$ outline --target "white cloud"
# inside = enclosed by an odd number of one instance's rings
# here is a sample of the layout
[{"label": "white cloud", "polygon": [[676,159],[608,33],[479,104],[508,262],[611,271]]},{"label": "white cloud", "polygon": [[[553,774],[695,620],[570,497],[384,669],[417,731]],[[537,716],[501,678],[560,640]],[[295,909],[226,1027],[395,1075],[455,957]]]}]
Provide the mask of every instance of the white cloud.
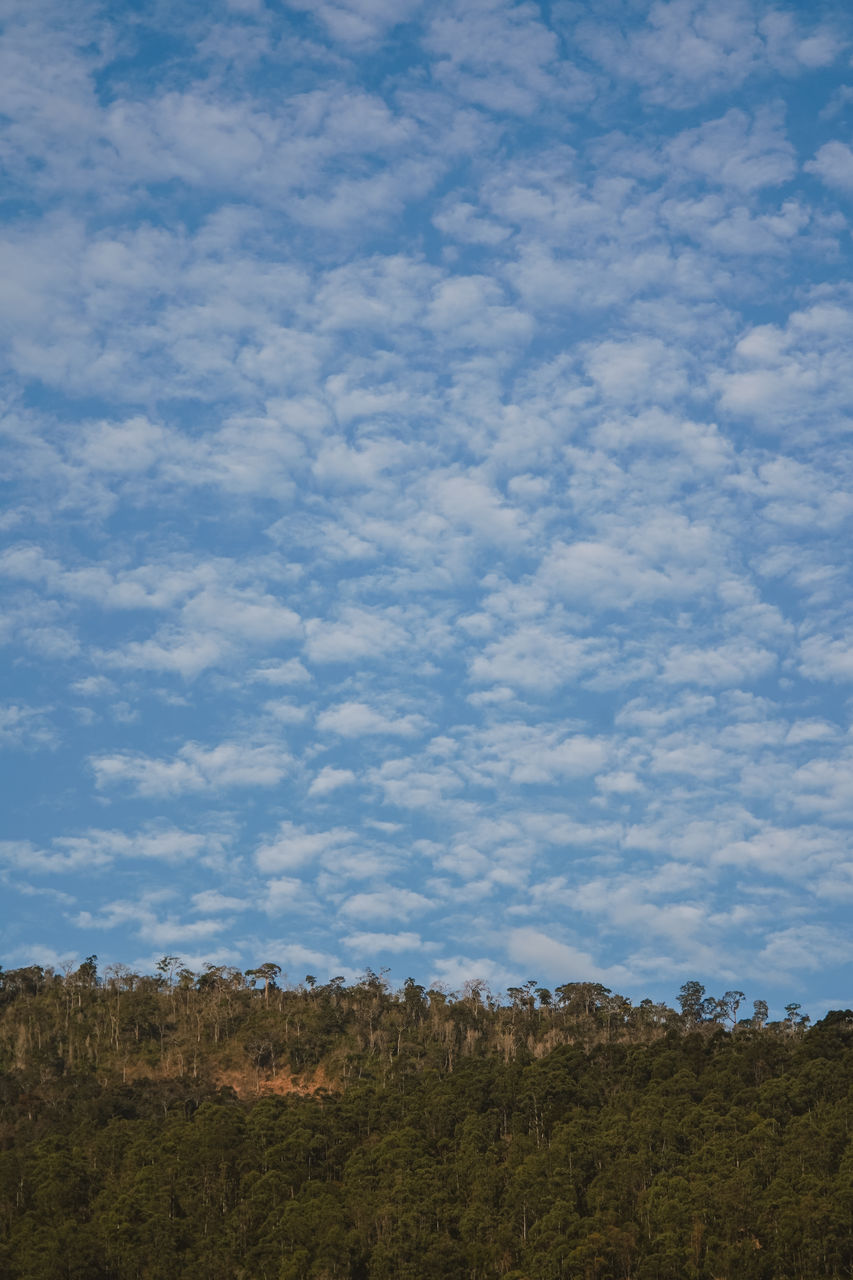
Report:
[{"label": "white cloud", "polygon": [[476,206],[464,201],[460,201],[449,206],[434,216],[433,222],[445,235],[469,243],[491,245],[496,245],[505,240],[510,233],[508,228],[491,219],[478,216]]},{"label": "white cloud", "polygon": [[807,171],[813,173],[829,186],[847,190],[853,188],[853,150],[846,143],[835,140],[821,146],[813,159],[804,166]]},{"label": "white cloud", "polygon": [[317,0],[286,0],[287,5],[294,9],[307,11],[324,24],[331,36],[342,43],[353,46],[372,45],[399,23],[409,20],[419,7],[420,0]]},{"label": "white cloud", "polygon": [[176,827],[153,826],[133,834],[118,830],[89,829],[83,835],[55,837],[48,848],[40,849],[28,842],[5,841],[0,846],[0,859],[23,870],[52,873],[103,868],[131,860],[152,859],[180,866],[190,861],[218,855],[230,842],[225,832],[207,833],[190,832]]},{"label": "white cloud", "polygon": [[410,932],[386,933],[360,932],[347,935],[340,940],[343,944],[360,954],[372,957],[381,952],[400,953],[408,951],[421,951],[422,942],[419,934]]},{"label": "white cloud", "polygon": [[414,915],[420,916],[432,911],[434,905],[431,900],[423,895],[407,889],[390,887],[374,891],[356,893],[344,901],[339,909],[341,915],[346,918],[355,918],[369,921],[396,920],[405,920]]},{"label": "white cloud", "polygon": [[243,899],[225,895],[216,890],[203,890],[192,895],[192,907],[194,911],[206,913],[211,915],[221,912],[230,912],[244,910],[248,905]]},{"label": "white cloud", "polygon": [[253,642],[270,643],[301,636],[301,624],[298,614],[269,594],[242,592],[223,593],[207,590],[199,593],[186,603],[183,613],[189,627],[233,633]]},{"label": "white cloud", "polygon": [[596,639],[552,632],[540,626],[527,625],[485,646],[482,652],[474,655],[470,663],[470,677],[477,683],[495,683],[500,686],[549,691],[596,668],[609,657],[606,646]]},{"label": "white cloud", "polygon": [[[844,837],[850,822],[849,617],[851,246],[844,206],[852,156],[843,132],[850,22],[746,0],[665,0],[608,11],[502,0],[315,0],[279,6],[228,0],[198,34],[172,14],[181,67],[151,59],[118,9],[42,1],[7,13],[0,73],[10,217],[0,230],[4,488],[2,744],[12,778],[2,863],[20,937],[44,920],[58,955],[87,931],[110,927],[109,946],[143,937],[150,964],[164,948],[337,971],[336,948],[385,949],[395,966],[421,954],[442,981],[598,974],[609,985],[665,984],[690,973],[766,977],[786,943],[825,957],[853,893]],[[262,68],[279,57],[299,74],[274,90]]]},{"label": "white cloud", "polygon": [[116,685],[108,677],[101,675],[87,676],[75,681],[72,685],[73,691],[84,697],[105,697],[112,696],[116,691]]},{"label": "white cloud", "polygon": [[428,723],[422,715],[387,716],[364,703],[358,702],[345,702],[329,708],[318,715],[316,723],[320,732],[330,732],[345,738],[356,738],[373,735],[386,735],[408,738],[422,735]]},{"label": "white cloud", "polygon": [[298,725],[304,723],[310,714],[306,707],[299,706],[289,699],[270,700],[263,704],[264,710],[278,722],[285,725]]},{"label": "white cloud", "polygon": [[758,113],[752,121],[741,111],[732,108],[723,117],[683,132],[668,147],[670,162],[702,178],[746,192],[751,192],[766,186],[777,186],[791,178],[796,168],[794,148],[785,135],[779,112],[771,107]]},{"label": "white cloud", "polygon": [[320,950],[298,943],[273,939],[265,942],[262,947],[256,949],[256,953],[252,958],[254,962],[261,962],[261,955],[274,962],[282,964],[284,970],[279,981],[283,982],[288,976],[288,972],[313,972],[314,976],[343,974],[345,976],[350,976],[333,953]]},{"label": "white cloud", "polygon": [[40,748],[54,746],[57,740],[56,734],[47,717],[45,708],[26,707],[14,704],[0,705],[0,748]]},{"label": "white cloud", "polygon": [[846,431],[849,414],[850,376],[845,356],[853,323],[845,299],[830,296],[790,315],[784,325],[764,324],[749,330],[735,346],[732,371],[713,375],[712,380],[720,391],[722,406],[735,413],[759,417],[775,424],[806,424],[811,422],[818,404],[822,428]]},{"label": "white cloud", "polygon": [[550,590],[570,602],[581,601],[585,604],[604,609],[620,605],[688,595],[695,591],[709,575],[705,560],[711,549],[704,530],[691,529],[685,521],[671,520],[664,555],[669,562],[658,566],[653,562],[662,558],[651,541],[643,546],[643,530],[634,530],[635,547],[623,548],[600,542],[580,541],[570,545],[557,543],[543,563],[539,574],[543,582],[547,580]]},{"label": "white cloud", "polygon": [[346,769],[339,769],[332,766],[324,766],[313,779],[308,789],[308,796],[321,797],[330,794],[341,787],[352,785],[356,780],[356,776],[352,770]]},{"label": "white cloud", "polygon": [[793,722],[785,738],[786,745],[797,745],[809,742],[818,742],[839,737],[839,729],[834,725],[824,720],[813,719]]},{"label": "white cloud", "polygon": [[849,821],[853,816],[853,795],[850,788],[851,773],[853,769],[853,750],[845,748],[836,757],[827,759],[814,758],[795,770],[789,781],[789,800],[799,809],[807,813],[821,814],[828,820]]},{"label": "white cloud", "polygon": [[734,841],[722,847],[715,855],[715,862],[733,865],[745,871],[750,869],[799,881],[810,888],[814,883],[816,874],[847,861],[846,841],[840,832],[813,826],[779,827],[768,824],[747,839]]},{"label": "white cloud", "polygon": [[[133,417],[120,423],[102,421],[89,427],[85,434],[77,456],[95,470],[113,473],[128,473],[144,471],[153,466],[166,450],[168,437],[162,427],[142,417]],[[114,271],[116,265],[113,261],[110,265]]]},{"label": "white cloud", "polygon": [[274,840],[259,847],[254,854],[256,864],[262,872],[272,873],[295,870],[309,863],[323,859],[326,854],[333,853],[336,860],[341,858],[345,849],[352,845],[355,839],[354,833],[349,829],[341,828],[317,832],[313,832],[286,820],[281,825]]},{"label": "white cloud", "polygon": [[256,668],[250,675],[251,679],[275,685],[299,685],[310,681],[311,677],[309,672],[298,659],[290,659],[283,662],[267,662]]},{"label": "white cloud", "polygon": [[668,108],[684,109],[721,94],[734,92],[750,78],[777,68],[791,75],[801,67],[823,66],[835,59],[845,43],[827,29],[804,31],[792,12],[759,7],[743,0],[661,0],[648,6],[638,24],[620,24],[614,18],[597,19],[586,18],[573,29],[588,54],[603,64],[612,75],[638,83],[649,102]]},{"label": "white cloud", "polygon": [[90,762],[99,788],[127,783],[141,796],[169,796],[221,787],[275,786],[289,769],[290,757],[285,750],[274,745],[253,746],[232,741],[227,741],[208,749],[196,743],[186,743],[172,759],[160,759],[139,754],[121,753],[91,757]]},{"label": "white cloud", "polygon": [[480,349],[509,346],[529,341],[533,331],[533,320],[529,314],[506,303],[503,290],[495,280],[472,276],[444,281],[436,287],[426,318],[426,323],[440,341],[452,347],[468,346]]},{"label": "white cloud", "polygon": [[517,978],[517,974],[486,954],[476,958],[458,954],[453,954],[432,960],[432,972],[428,980],[430,987],[444,991],[451,989],[461,992],[469,982],[475,982],[497,990],[512,984]]},{"label": "white cloud", "polygon": [[770,673],[776,664],[776,654],[749,641],[739,643],[731,642],[707,649],[697,649],[682,645],[673,646],[664,661],[661,675],[663,680],[670,683],[690,683],[705,687],[730,686],[758,679]]},{"label": "white cloud", "polygon": [[819,925],[800,925],[780,930],[770,935],[759,957],[771,973],[781,973],[792,976],[802,972],[808,972],[839,963],[848,964],[853,957],[853,949],[848,938],[838,931]]},{"label": "white cloud", "polygon": [[608,749],[605,738],[593,738],[587,735],[567,733],[561,727],[531,726],[520,721],[468,733],[463,761],[475,774],[478,781],[499,785],[507,779],[517,784],[554,783],[561,779],[587,776],[598,772],[607,761]]},{"label": "white cloud", "polygon": [[643,785],[634,772],[625,770],[617,770],[607,773],[603,773],[596,776],[596,787],[606,794],[626,795],[643,790]]},{"label": "white cloud", "polygon": [[537,929],[525,927],[513,929],[509,933],[506,946],[508,956],[516,964],[539,970],[548,981],[596,981],[620,987],[632,982],[634,975],[623,965],[603,966],[596,962],[588,951],[560,941]]},{"label": "white cloud", "polygon": [[461,97],[493,111],[529,115],[550,98],[569,100],[583,98],[588,90],[583,78],[569,65],[559,65],[557,38],[527,6],[510,3],[461,4],[455,12],[438,12],[430,21],[425,42],[427,49],[437,57],[432,72]]},{"label": "white cloud", "polygon": [[841,682],[853,679],[853,634],[841,639],[834,639],[826,635],[817,634],[805,638],[801,645],[801,669],[805,675],[812,679]]},{"label": "white cloud", "polygon": [[445,805],[449,797],[460,791],[464,785],[457,772],[446,765],[423,764],[408,758],[399,758],[387,761],[367,773],[367,780],[382,790],[385,803],[405,809],[437,810]]},{"label": "white cloud", "polygon": [[638,337],[623,341],[605,340],[591,347],[586,361],[587,371],[604,398],[617,402],[631,404],[652,401],[657,405],[669,403],[684,395],[689,385],[683,354],[657,338]]},{"label": "white cloud", "polygon": [[119,669],[175,673],[186,679],[193,679],[208,668],[218,665],[231,655],[230,645],[217,635],[208,633],[187,633],[167,629],[160,637],[142,641],[132,641],[120,650],[96,653],[96,658],[110,666]]},{"label": "white cloud", "polygon": [[397,619],[395,610],[384,611],[347,607],[342,610],[340,621],[309,620],[306,624],[306,651],[310,660],[316,663],[331,663],[350,662],[365,658],[376,658],[405,645],[408,637]]},{"label": "white cloud", "polygon": [[183,921],[173,916],[158,917],[155,900],[141,901],[114,900],[106,905],[98,914],[82,910],[75,919],[75,924],[86,931],[95,929],[112,930],[118,928],[130,930],[142,940],[160,949],[217,937],[228,925],[227,921],[217,918]]}]

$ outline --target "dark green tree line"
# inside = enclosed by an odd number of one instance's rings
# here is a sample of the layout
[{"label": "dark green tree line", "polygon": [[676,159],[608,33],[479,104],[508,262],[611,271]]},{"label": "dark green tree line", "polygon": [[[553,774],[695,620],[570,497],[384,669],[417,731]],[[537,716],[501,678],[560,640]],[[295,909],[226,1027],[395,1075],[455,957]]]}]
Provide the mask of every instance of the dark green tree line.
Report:
[{"label": "dark green tree line", "polygon": [[359,981],[281,985],[271,963],[246,975],[218,966],[193,975],[173,956],[152,978],[117,967],[100,976],[91,956],[77,970],[60,976],[34,967],[3,974],[0,984],[0,1274],[10,1280],[329,1280],[386,1280],[507,1277],[511,1280],[769,1280],[853,1276],[851,1101],[853,1094],[853,1012],[838,1010],[810,1029],[796,1005],[774,1024],[758,1001],[752,1017],[740,1018],[745,998],[738,990],[709,998],[697,983],[683,985],[677,1011],[645,1000],[636,1005],[594,983],[566,983],[551,991],[529,981],[498,1002],[477,982],[454,995],[408,981],[396,992],[371,970]]}]

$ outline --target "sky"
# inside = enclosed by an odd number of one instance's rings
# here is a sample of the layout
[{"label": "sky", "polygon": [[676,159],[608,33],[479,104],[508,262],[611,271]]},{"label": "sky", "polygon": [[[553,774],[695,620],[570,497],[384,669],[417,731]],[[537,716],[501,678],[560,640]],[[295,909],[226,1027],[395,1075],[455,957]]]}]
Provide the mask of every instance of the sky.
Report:
[{"label": "sky", "polygon": [[2,597],[0,963],[75,966],[87,954],[149,971],[167,953],[191,966],[280,964],[289,982],[374,971],[436,984],[596,981],[634,998],[672,999],[685,980],[820,1011],[853,1003],[853,734],[851,249],[853,20],[847,5],[736,0],[540,0],[168,0],[1,0],[0,279]]}]

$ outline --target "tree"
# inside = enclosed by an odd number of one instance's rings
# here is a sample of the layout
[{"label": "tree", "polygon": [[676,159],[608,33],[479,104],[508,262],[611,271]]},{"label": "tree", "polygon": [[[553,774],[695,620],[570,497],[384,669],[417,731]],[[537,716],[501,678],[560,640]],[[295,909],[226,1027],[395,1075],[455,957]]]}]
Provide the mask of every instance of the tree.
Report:
[{"label": "tree", "polygon": [[571,1015],[591,1017],[600,1009],[606,1007],[607,1000],[612,994],[611,990],[599,983],[587,982],[570,982],[557,987],[554,993],[561,1007]]},{"label": "tree", "polygon": [[281,966],[271,962],[267,962],[255,968],[246,970],[246,976],[263,980],[264,984],[264,1001],[268,1001],[270,987],[275,985],[275,979],[281,972]]},{"label": "tree", "polygon": [[785,1012],[786,1014],[785,1023],[792,1032],[796,1029],[804,1029],[810,1021],[809,1015],[801,1013],[802,1006],[799,1003],[793,1002],[785,1005]]},{"label": "tree", "polygon": [[678,1002],[681,1008],[682,1016],[685,1022],[692,1026],[697,1024],[703,1020],[704,1012],[703,1008],[705,997],[705,987],[696,980],[690,980],[682,985],[678,994]]},{"label": "tree", "polygon": [[77,977],[82,986],[93,987],[97,985],[97,968],[96,963],[98,958],[96,954],[91,954],[80,965],[77,971]]},{"label": "tree", "polygon": [[738,990],[728,990],[723,995],[718,1002],[721,1017],[725,1020],[731,1022],[733,1029],[737,1024],[737,1014],[740,1006],[745,998],[744,993]]},{"label": "tree", "polygon": [[160,974],[163,981],[171,988],[175,975],[181,966],[181,961],[179,957],[172,955],[164,955],[156,964],[156,970]]}]

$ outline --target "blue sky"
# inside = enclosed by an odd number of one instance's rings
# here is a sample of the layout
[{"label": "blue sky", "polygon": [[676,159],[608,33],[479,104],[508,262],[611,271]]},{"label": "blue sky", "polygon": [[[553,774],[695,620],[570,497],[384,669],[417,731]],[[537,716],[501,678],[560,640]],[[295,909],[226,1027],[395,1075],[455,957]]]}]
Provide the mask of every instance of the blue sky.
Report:
[{"label": "blue sky", "polygon": [[778,7],[746,0],[511,3],[507,0],[233,0],[218,4],[4,2],[0,63],[3,371],[0,744],[6,789],[1,850],[4,965],[76,963],[86,954],[149,969],[162,954],[244,967],[274,959],[293,981],[372,969],[444,983],[597,980],[628,995],[671,998],[687,978],[819,1011],[853,1002],[851,487],[853,412],[851,249],[853,23],[844,5]]}]

